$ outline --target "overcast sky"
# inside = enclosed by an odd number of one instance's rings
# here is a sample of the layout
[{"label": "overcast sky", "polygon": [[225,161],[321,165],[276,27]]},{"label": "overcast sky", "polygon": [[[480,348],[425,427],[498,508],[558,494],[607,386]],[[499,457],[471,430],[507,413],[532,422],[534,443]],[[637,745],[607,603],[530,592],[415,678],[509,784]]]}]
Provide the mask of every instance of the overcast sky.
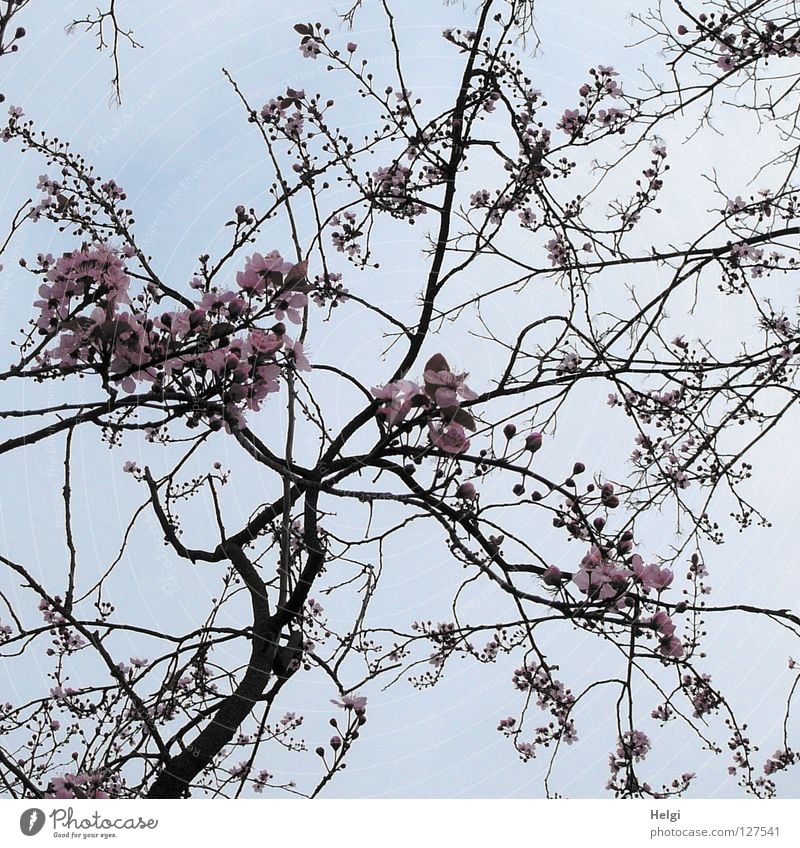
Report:
[{"label": "overcast sky", "polygon": [[[123,185],[136,214],[140,245],[153,255],[161,277],[180,289],[192,277],[198,255],[222,245],[222,225],[238,202],[248,206],[262,202],[268,177],[259,141],[221,69],[227,68],[256,107],[289,86],[339,94],[344,88],[322,65],[301,58],[293,23],[320,20],[338,26],[328,4],[277,2],[273,0],[120,0],[118,14],[144,48],[120,50],[123,105],[110,104],[112,64],[88,34],[64,34],[66,24],[93,11],[92,2],[34,0],[23,21],[29,33],[19,54],[0,61],[0,91],[47,132],[67,139],[95,165],[98,173]],[[420,693],[403,682],[386,692],[371,690],[368,732],[349,756],[349,768],[332,782],[328,797],[541,797],[546,757],[523,765],[494,726],[520,704],[510,682],[514,662],[479,668],[473,663],[454,664],[441,686]],[[638,66],[659,61],[654,44],[634,45],[642,36],[629,19],[631,5],[616,0],[537,2],[538,55],[528,55],[534,81],[559,111],[571,106],[590,65],[611,64],[633,80]],[[796,599],[797,544],[795,480],[800,469],[800,453],[775,440],[759,449],[758,501],[775,525],[769,532],[755,529],[732,541],[709,563],[716,602],[757,598],[761,603],[784,607]],[[786,662],[792,646],[785,634],[742,618],[714,621],[708,639],[709,663],[719,684],[736,692],[741,716],[771,742],[764,758],[779,745],[780,717],[773,704],[786,690]],[[58,448],[21,460],[4,458],[3,473],[17,484],[4,492],[0,536],[4,554],[37,559],[43,570],[63,556],[63,537],[42,532],[42,514],[57,509],[62,457]],[[407,0],[396,4],[410,87],[428,102],[445,104],[453,94],[462,59],[440,37],[444,27],[471,26],[474,2],[445,5],[435,0]],[[78,479],[89,492],[81,522],[86,558],[94,558],[98,574],[114,555],[125,518],[144,495],[120,469],[123,461],[140,454],[98,449],[91,433],[81,447]],[[202,602],[215,587],[214,575],[192,571],[168,556],[151,521],[134,548],[139,558],[126,573],[126,589],[156,625],[167,617],[192,623],[194,593]],[[567,797],[603,797],[608,755],[616,736],[613,693],[601,691],[585,705],[579,743],[561,754],[552,782]],[[387,557],[384,592],[374,611],[376,623],[393,615],[403,621],[446,615],[447,583],[439,594],[429,591],[440,563],[425,558],[430,539],[421,536]],[[700,220],[705,212],[692,183],[682,183],[681,156],[716,167],[722,177],[736,178],[761,143],[757,135],[739,135],[722,121],[721,134],[695,140],[690,155],[675,147],[678,220],[662,223],[667,229]],[[44,222],[26,228],[11,246],[0,281],[0,332],[8,338],[31,316],[31,279],[16,268],[16,258],[69,249],[71,242]],[[34,194],[37,175],[47,172],[42,161],[4,145],[0,151],[0,221],[8,221],[21,202]],[[597,645],[556,628],[551,647],[561,658],[561,675],[574,689],[605,672],[607,657],[588,655]],[[366,0],[354,32],[340,31],[341,43],[353,39],[379,72],[385,64],[384,20],[377,2]],[[609,462],[630,449],[588,416],[572,425],[575,455],[607,456]],[[728,797],[739,793],[720,759],[697,755],[695,743],[689,762],[700,774],[692,793],[695,797]],[[686,749],[654,725],[649,729],[660,751],[646,777],[656,785],[687,769]],[[309,714],[309,728],[322,727],[330,716],[324,680],[311,676],[284,707]],[[347,345],[327,326],[311,341],[316,353],[379,360],[372,337],[359,338],[356,326]],[[399,266],[385,271],[398,277],[419,267],[419,240],[398,241]],[[307,784],[316,767],[312,756],[301,762],[287,757],[283,773]],[[234,499],[245,516],[258,502],[258,482],[251,482]],[[469,366],[477,389],[489,379],[492,365],[477,354]],[[343,92],[343,120],[356,128],[361,118],[358,99]],[[277,222],[264,233],[264,250],[281,246],[283,223]],[[651,547],[669,543],[668,520],[654,525]],[[4,404],[25,403],[20,386],[2,386]],[[783,795],[798,795],[800,779],[791,773],[780,783]],[[708,317],[707,334],[724,335],[725,316]],[[25,681],[5,675],[0,684],[17,693],[26,691]],[[474,606],[492,620],[491,598],[479,597]],[[236,462],[234,449],[219,448],[222,460]],[[99,501],[109,506],[103,522],[96,521]],[[208,515],[195,515],[198,533]]]}]

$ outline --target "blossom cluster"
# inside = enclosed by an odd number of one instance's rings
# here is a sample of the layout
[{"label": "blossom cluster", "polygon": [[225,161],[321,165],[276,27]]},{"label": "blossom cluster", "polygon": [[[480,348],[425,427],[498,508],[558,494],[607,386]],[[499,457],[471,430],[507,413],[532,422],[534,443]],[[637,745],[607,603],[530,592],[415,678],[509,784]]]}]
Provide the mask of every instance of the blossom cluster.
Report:
[{"label": "blossom cluster", "polygon": [[[46,280],[39,286],[38,315],[34,326],[54,342],[39,359],[51,372],[94,371],[108,378],[109,390],[133,393],[145,383],[151,391],[168,394],[192,404],[192,425],[204,416],[212,428],[236,429],[244,425],[244,410],[258,410],[266,396],[279,390],[281,373],[290,368],[302,371],[311,369],[302,344],[287,335],[285,322],[300,324],[308,304],[308,293],[313,288],[306,280],[306,263],[291,264],[276,251],[248,256],[243,269],[236,274],[237,290],[211,288],[196,278],[192,286],[202,290],[192,306],[154,314],[153,298],[145,294],[130,298],[130,280],[123,257],[130,257],[130,250],[119,251],[107,244],[97,242],[56,258],[39,256],[39,271]],[[265,321],[275,322],[268,330],[262,326]]]},{"label": "blossom cluster", "polygon": [[45,797],[56,799],[72,799],[76,798],[107,799],[113,796],[99,787],[110,788],[104,784],[108,781],[102,773],[80,772],[76,774],[67,773],[50,781]]},{"label": "blossom cluster", "polygon": [[[604,603],[621,610],[633,603],[633,594],[638,590],[644,597],[653,591],[659,594],[670,587],[674,578],[672,570],[653,564],[645,564],[641,556],[634,554],[627,563],[615,560],[594,544],[581,561],[580,567],[571,580],[577,588],[591,600]],[[665,658],[680,658],[685,652],[684,645],[675,634],[676,627],[668,613],[659,609],[644,623],[654,630],[659,639],[659,651]],[[546,581],[551,585],[558,585],[560,573]]]},{"label": "blossom cluster", "polygon": [[615,78],[619,76],[618,72],[611,66],[598,65],[597,68],[589,68],[591,82],[583,83],[578,91],[581,98],[578,108],[565,110],[556,126],[573,140],[581,138],[594,126],[613,131],[622,131],[632,116],[624,109],[607,104],[602,108],[595,110],[606,98],[619,99],[623,98],[623,90]]},{"label": "blossom cluster", "polygon": [[[575,703],[575,695],[559,681],[553,678],[549,670],[543,665],[525,663],[515,671],[512,680],[513,684],[519,691],[535,693],[537,706],[550,712],[554,720],[547,725],[536,728],[536,734],[531,742],[515,740],[515,748],[525,762],[535,756],[536,748],[541,745],[547,746],[553,741],[562,741],[566,744],[572,744],[578,737],[574,722],[569,716]],[[514,730],[516,722],[513,718],[507,718],[500,721],[497,729],[509,736],[518,736],[519,730]]]},{"label": "blossom cluster", "polygon": [[400,380],[372,389],[373,396],[383,402],[375,414],[392,428],[399,425],[413,408],[425,408],[428,420],[435,416],[438,420],[429,422],[429,437],[432,444],[447,453],[458,454],[465,452],[469,448],[470,440],[466,437],[465,427],[474,430],[476,425],[471,415],[462,408],[462,401],[474,401],[479,396],[466,385],[467,372],[457,373],[452,371],[445,358],[440,354],[435,354],[426,364],[423,375],[424,382],[423,386],[409,380]]}]

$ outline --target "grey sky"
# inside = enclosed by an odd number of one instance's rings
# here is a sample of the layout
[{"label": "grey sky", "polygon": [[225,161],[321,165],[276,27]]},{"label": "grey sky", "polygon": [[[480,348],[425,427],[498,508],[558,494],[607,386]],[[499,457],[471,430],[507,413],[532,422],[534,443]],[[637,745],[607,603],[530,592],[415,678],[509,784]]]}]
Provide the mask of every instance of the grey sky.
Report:
[{"label": "grey sky", "polygon": [[[219,251],[226,236],[222,228],[236,204],[262,204],[269,175],[258,138],[220,69],[228,69],[256,108],[289,85],[338,95],[344,83],[300,55],[292,25],[301,20],[333,21],[328,4],[242,1],[148,0],[120,4],[120,17],[145,47],[121,50],[123,105],[109,107],[111,63],[86,34],[64,35],[64,25],[94,8],[83,0],[56,3],[43,0],[22,20],[30,33],[19,53],[0,62],[0,91],[51,134],[70,139],[105,178],[112,177],[127,190],[141,241],[165,279],[183,288],[194,273],[198,253]],[[369,723],[344,772],[333,781],[328,797],[540,797],[546,757],[524,764],[494,726],[520,704],[510,682],[515,662],[502,661],[496,666],[452,665],[439,687],[418,692],[402,681],[386,692],[370,687]],[[759,447],[754,465],[762,471],[753,488],[775,528],[736,535],[708,561],[715,603],[744,600],[781,607],[796,601],[797,531],[794,481],[800,471],[800,453],[775,440]],[[614,0],[537,3],[541,54],[529,58],[534,84],[545,92],[555,114],[572,105],[589,65],[612,63],[633,86],[637,67],[658,58],[651,44],[630,46],[639,39],[628,18],[631,5]],[[711,621],[708,663],[722,689],[736,692],[741,717],[752,725],[754,738],[770,739],[770,753],[781,741],[776,710],[764,706],[785,693],[791,641],[776,628],[740,618]],[[152,462],[155,448],[127,445],[111,452],[97,447],[94,433],[81,439],[77,479],[88,494],[78,526],[86,572],[100,574],[116,554],[124,521],[146,495],[120,468],[126,458]],[[166,620],[190,627],[218,584],[213,570],[191,569],[167,554],[153,520],[147,518],[135,539],[116,590],[153,627]],[[3,493],[0,543],[6,555],[36,560],[44,574],[64,557],[60,532],[42,533],[42,515],[59,509],[61,447],[29,453],[26,466],[4,457],[2,472],[19,483]],[[430,529],[387,551],[383,591],[373,610],[373,623],[447,619],[448,590],[458,578],[441,573],[446,550]],[[669,144],[674,171],[670,206],[680,214],[659,223],[679,244],[687,226],[705,216],[711,194],[696,183],[698,170],[716,168],[721,179],[736,183],[761,140],[745,119],[685,145]],[[436,0],[407,0],[396,5],[411,90],[436,106],[453,93],[460,58],[439,36],[444,26],[470,26],[473,3],[444,6]],[[614,691],[600,689],[584,703],[577,744],[561,753],[551,781],[554,789],[570,797],[602,797],[609,753],[615,741]],[[75,244],[44,222],[27,227],[13,244],[0,275],[0,329],[7,338],[30,317],[33,285],[15,265],[17,257],[66,250]],[[617,471],[632,448],[628,433],[604,406],[602,386],[586,398],[593,415],[565,422],[560,437],[573,443],[575,458],[591,456],[599,466]],[[380,383],[394,360],[381,365],[372,332],[341,310],[340,325],[320,325],[310,345],[316,355],[362,369],[364,382]],[[557,626],[544,638],[560,661],[559,677],[575,690],[614,667],[614,657],[599,650],[596,642]],[[383,286],[387,299],[412,303],[418,284],[403,288],[420,266],[418,232],[399,227],[392,253],[397,263],[353,281],[353,286]],[[47,169],[32,153],[20,157],[10,144],[0,149],[0,220],[7,221]],[[282,706],[309,716],[304,732],[310,748],[324,740],[334,692],[319,675],[308,675]],[[229,494],[231,514],[246,515],[270,494],[270,484],[252,477],[237,491],[246,471],[235,446],[218,441],[211,452],[238,471]],[[367,1],[353,33],[341,30],[341,41],[355,40],[379,73],[386,68],[384,26],[378,3]],[[647,780],[659,785],[687,769],[686,756],[671,728],[661,731],[651,721],[654,754]],[[700,774],[691,794],[697,798],[738,795],[734,781],[725,780],[723,759],[698,755],[694,746],[690,763]],[[470,384],[479,389],[492,378],[492,361],[480,344],[444,334],[441,343],[472,375]],[[308,784],[318,768],[312,753],[266,764],[279,777]],[[652,556],[672,539],[673,516],[655,516],[645,543]],[[729,316],[701,311],[694,324],[709,337],[724,337]],[[263,250],[287,248],[285,223],[277,220],[263,231]],[[187,528],[201,545],[210,526],[208,506],[199,504]],[[488,621],[496,614],[493,594],[479,590],[466,602]],[[362,118],[358,99],[343,97],[343,120],[355,129]],[[0,668],[0,689],[23,692],[28,684]],[[800,778],[792,772],[779,783],[783,796],[798,796]],[[624,278],[608,297],[609,306],[624,296]],[[23,388],[3,384],[5,404]],[[61,397],[64,387],[45,387],[48,397]],[[334,398],[326,397],[333,417],[339,412]],[[539,306],[526,292],[526,309]],[[24,426],[3,422],[4,432]],[[554,468],[568,460],[553,456]]]}]

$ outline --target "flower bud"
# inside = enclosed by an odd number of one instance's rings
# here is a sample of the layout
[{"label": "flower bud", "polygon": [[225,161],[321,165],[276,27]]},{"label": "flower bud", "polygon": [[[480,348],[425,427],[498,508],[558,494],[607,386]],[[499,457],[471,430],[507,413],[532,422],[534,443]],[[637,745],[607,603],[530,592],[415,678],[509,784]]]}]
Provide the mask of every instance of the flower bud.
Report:
[{"label": "flower bud", "polygon": [[557,587],[561,584],[562,574],[559,568],[551,564],[545,571],[542,577],[544,583],[549,586]]},{"label": "flower bud", "polygon": [[526,450],[533,452],[538,451],[542,445],[542,434],[538,432],[532,432],[526,436],[525,445]]},{"label": "flower bud", "polygon": [[340,736],[334,735],[330,740],[330,747],[335,751],[339,749],[342,745],[342,740]]},{"label": "flower bud", "polygon": [[514,437],[517,431],[516,426],[512,423],[507,423],[503,429],[503,433],[505,437],[509,440]]},{"label": "flower bud", "polygon": [[477,494],[474,484],[468,481],[466,481],[460,484],[456,492],[456,497],[466,500],[470,500],[475,498]]}]

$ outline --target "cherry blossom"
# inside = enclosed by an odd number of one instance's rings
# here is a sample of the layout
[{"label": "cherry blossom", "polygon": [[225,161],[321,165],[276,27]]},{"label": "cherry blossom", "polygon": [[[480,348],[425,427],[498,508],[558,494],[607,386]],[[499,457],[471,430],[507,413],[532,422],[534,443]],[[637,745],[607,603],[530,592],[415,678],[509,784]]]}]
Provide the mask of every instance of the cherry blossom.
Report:
[{"label": "cherry blossom", "polygon": [[[472,401],[477,399],[478,395],[465,384],[468,373],[454,373],[450,371],[448,366],[439,370],[429,368],[424,371],[425,388],[428,395],[439,407],[446,410],[458,406],[462,400]],[[442,356],[441,363],[437,361],[435,365],[446,364]]]},{"label": "cherry blossom", "polygon": [[390,426],[395,426],[404,420],[411,408],[413,402],[421,393],[419,386],[411,380],[400,380],[382,387],[373,387],[371,391],[376,398],[385,402],[378,411]]},{"label": "cherry blossom", "polygon": [[344,709],[351,709],[357,711],[366,709],[367,698],[363,696],[345,695],[339,700],[332,699],[331,703]]},{"label": "cherry blossom", "polygon": [[455,454],[463,453],[469,449],[470,441],[467,437],[464,428],[460,424],[452,423],[445,426],[438,424],[433,424],[429,425],[429,436],[433,445],[448,453]]}]

